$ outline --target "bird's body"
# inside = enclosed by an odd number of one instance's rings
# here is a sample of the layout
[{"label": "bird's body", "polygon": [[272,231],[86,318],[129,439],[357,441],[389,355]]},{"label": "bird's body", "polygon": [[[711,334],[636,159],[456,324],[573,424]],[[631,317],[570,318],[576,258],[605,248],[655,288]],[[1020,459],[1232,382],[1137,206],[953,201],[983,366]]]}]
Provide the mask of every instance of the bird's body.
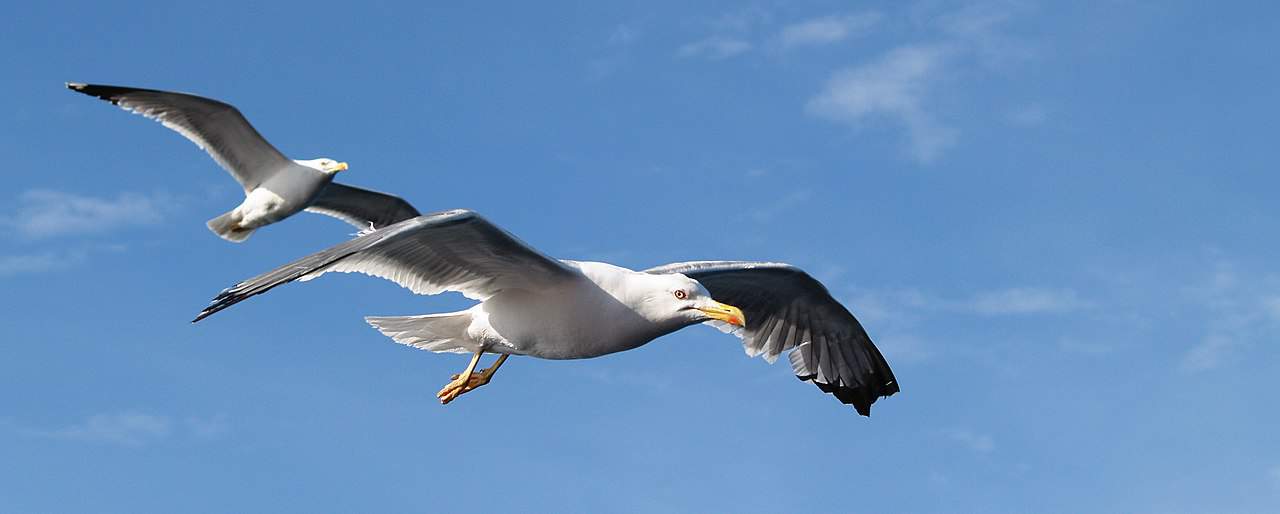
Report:
[{"label": "bird's body", "polygon": [[128,87],[67,83],[69,89],[108,101],[124,109],[156,120],[200,146],[242,186],[246,199],[236,208],[210,220],[207,225],[216,235],[235,242],[244,241],[257,229],[287,218],[304,209],[336,217],[363,229],[386,226],[419,214],[410,204],[395,196],[334,183],[333,175],[348,168],[347,164],[330,159],[290,160],[266,141],[235,107],[220,101],[188,94]]},{"label": "bird's body", "polygon": [[283,220],[308,208],[332,184],[334,173],[326,172],[322,164],[315,162],[323,159],[308,161],[291,160],[270,171],[266,180],[252,189],[246,189],[246,198],[238,207],[208,222],[209,228],[219,235],[234,241],[241,241],[258,228]]},{"label": "bird's body", "polygon": [[491,353],[529,356],[547,359],[584,359],[634,349],[656,338],[697,322],[692,319],[672,319],[646,315],[634,306],[645,301],[641,284],[662,281],[660,277],[600,262],[582,262],[561,260],[577,275],[545,290],[505,289],[464,311],[421,317],[369,317],[369,323],[397,341],[408,345],[439,352],[472,353],[482,351]]},{"label": "bird's body", "polygon": [[[272,270],[223,291],[194,321],[287,282],[310,280],[330,272],[354,272],[389,279],[421,295],[454,290],[480,302],[468,309],[452,313],[365,318],[370,324],[398,343],[437,352],[473,353],[471,364],[437,395],[444,403],[485,383],[507,356],[519,355],[550,359],[583,359],[629,350],[691,324],[709,323],[742,337],[748,355],[762,355],[771,362],[787,351],[797,377],[810,382],[867,415],[876,399],[899,391],[892,372],[857,320],[816,281],[796,267],[777,263],[710,261],[677,263],[638,272],[607,263],[551,259],[471,211],[455,210],[421,216],[375,231]],[[474,369],[482,353],[500,354],[496,365],[475,375]]]}]

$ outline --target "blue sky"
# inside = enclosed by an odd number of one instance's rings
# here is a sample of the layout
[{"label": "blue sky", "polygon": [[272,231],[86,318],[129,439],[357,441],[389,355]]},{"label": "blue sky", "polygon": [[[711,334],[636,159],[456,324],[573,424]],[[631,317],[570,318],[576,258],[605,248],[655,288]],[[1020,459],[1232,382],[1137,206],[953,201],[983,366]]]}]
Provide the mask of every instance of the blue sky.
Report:
[{"label": "blue sky", "polygon": [[[1273,512],[1280,508],[1280,416],[1274,407],[1280,361],[1280,251],[1274,155],[1280,62],[1274,59],[1280,16],[1273,4],[1244,2],[1211,10],[1194,2],[811,2],[703,3],[643,2],[568,4],[275,3],[29,4],[10,8],[0,50],[5,191],[0,206],[0,341],[0,512],[328,511],[787,512]],[[237,186],[206,155],[157,124],[63,89],[66,80],[190,91],[233,102],[280,149],[294,158],[331,157],[352,163],[344,182],[402,194],[423,210],[474,208],[551,255],[640,267],[691,259],[783,259],[813,272],[860,318],[889,359],[904,389],[863,418],[776,365],[745,357],[737,340],[704,326],[687,329],[633,351],[589,361],[510,360],[491,385],[442,408],[432,395],[466,360],[397,346],[363,323],[362,316],[447,312],[469,304],[460,296],[416,297],[390,283],[351,275],[280,288],[193,326],[187,322],[220,288],[349,237],[352,228],[324,216],[300,215],[233,246],[209,234],[203,223],[239,202]]]}]

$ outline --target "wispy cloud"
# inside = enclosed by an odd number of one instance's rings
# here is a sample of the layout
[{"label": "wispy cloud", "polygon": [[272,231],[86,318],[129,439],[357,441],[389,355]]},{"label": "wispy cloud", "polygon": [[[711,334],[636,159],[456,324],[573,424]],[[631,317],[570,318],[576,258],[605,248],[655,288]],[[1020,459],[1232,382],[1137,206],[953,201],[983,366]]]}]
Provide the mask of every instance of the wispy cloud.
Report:
[{"label": "wispy cloud", "polygon": [[40,252],[5,255],[0,255],[0,278],[10,276],[58,271],[73,268],[81,265],[95,256],[107,253],[123,252],[127,249],[127,245],[116,243],[109,244],[81,244],[71,248],[62,248]]},{"label": "wispy cloud", "polygon": [[769,24],[772,18],[770,11],[757,7],[750,7],[722,15],[705,23],[704,27],[710,29],[711,35],[680,46],[676,53],[677,57],[686,59],[697,58],[712,60],[723,60],[744,54],[757,46],[751,40],[750,35],[760,26]]},{"label": "wispy cloud", "polygon": [[1036,287],[1015,287],[975,292],[968,296],[944,296],[912,288],[877,291],[864,291],[849,303],[858,306],[862,316],[872,320],[894,321],[919,316],[933,312],[959,312],[992,316],[1043,314],[1061,314],[1090,307],[1090,303],[1082,298],[1074,290]]},{"label": "wispy cloud", "polygon": [[1229,260],[1220,258],[1214,264],[1214,270],[1205,282],[1189,289],[1185,294],[1193,300],[1198,311],[1205,313],[1207,319],[1205,323],[1206,331],[1197,343],[1184,354],[1182,364],[1183,370],[1193,372],[1204,371],[1220,367],[1236,357],[1250,345],[1258,341],[1273,339],[1280,328],[1280,276],[1267,273],[1245,273]]},{"label": "wispy cloud", "polygon": [[781,195],[775,198],[771,201],[755,208],[750,211],[751,218],[758,222],[767,222],[787,213],[789,211],[800,207],[810,200],[813,196],[812,191],[805,189],[799,189]]},{"label": "wispy cloud", "polygon": [[199,439],[215,439],[229,432],[229,426],[225,415],[209,416],[187,416],[180,423],[170,416],[137,411],[123,411],[92,415],[82,422],[58,428],[40,428],[20,427],[11,422],[7,423],[23,435],[34,437],[138,447],[183,435]]},{"label": "wispy cloud", "polygon": [[[946,150],[956,145],[959,139],[959,130],[941,121],[933,98],[943,82],[958,74],[972,75],[974,70],[998,68],[1027,60],[1034,54],[1024,42],[1002,34],[1000,28],[1020,10],[1020,5],[1010,2],[981,2],[950,12],[926,16],[920,25],[933,34],[915,42],[889,49],[874,60],[835,71],[820,91],[806,103],[806,111],[812,115],[862,128],[877,120],[887,120],[905,129],[910,157],[921,163],[932,163]],[[808,30],[794,33],[802,40],[820,41],[843,36],[828,23],[812,25]],[[1043,121],[1044,113],[1027,111],[1016,119],[1020,122],[1035,123]]]},{"label": "wispy cloud", "polygon": [[750,42],[744,39],[730,36],[718,36],[713,36],[681,46],[677,52],[677,56],[684,58],[704,58],[714,60],[721,60],[736,56],[750,50],[753,46]]},{"label": "wispy cloud", "polygon": [[607,42],[612,45],[629,45],[637,41],[640,36],[640,31],[634,26],[626,24],[618,24],[608,37]]},{"label": "wispy cloud", "polygon": [[855,14],[826,16],[812,19],[783,27],[778,36],[778,43],[782,48],[787,49],[804,46],[818,46],[840,42],[850,37],[865,34],[883,18],[881,14],[873,12]]},{"label": "wispy cloud", "polygon": [[1027,61],[1035,56],[1035,50],[1029,42],[1005,35],[1000,28],[1021,13],[1029,9],[1028,4],[1014,1],[987,1],[971,3],[957,10],[939,15],[934,22],[941,32],[957,44],[971,51],[984,66],[998,68],[1011,64]]},{"label": "wispy cloud", "polygon": [[17,211],[0,219],[0,224],[25,237],[40,238],[71,234],[93,233],[134,226],[153,225],[162,221],[165,214],[174,209],[175,201],[167,195],[159,194],[150,195],[130,192],[121,193],[112,198],[101,198],[51,190],[36,189],[27,191],[19,195]]},{"label": "wispy cloud", "polygon": [[772,12],[759,6],[752,6],[722,15],[711,21],[709,25],[714,29],[721,32],[733,32],[738,33],[747,32],[758,26],[770,23],[773,18]]},{"label": "wispy cloud", "polygon": [[1074,338],[1064,338],[1059,341],[1058,347],[1066,352],[1079,354],[1094,355],[1101,355],[1110,353],[1116,349],[1114,345],[1107,342],[1092,340],[1085,340]]},{"label": "wispy cloud", "polygon": [[1276,465],[1269,469],[1267,473],[1267,479],[1273,488],[1280,490],[1280,465]]},{"label": "wispy cloud", "polygon": [[1042,106],[1038,104],[1031,104],[1018,107],[1009,111],[1006,118],[1009,123],[1013,125],[1028,127],[1040,125],[1044,124],[1048,118],[1048,111]]},{"label": "wispy cloud", "polygon": [[1066,312],[1079,309],[1087,305],[1074,291],[1067,289],[1058,290],[1037,288],[1011,288],[1002,290],[978,293],[969,304],[975,312],[988,315],[1045,313]]},{"label": "wispy cloud", "polygon": [[138,412],[124,412],[120,413],[93,415],[82,423],[60,428],[44,430],[32,429],[24,429],[23,432],[30,435],[61,439],[106,443],[130,446],[138,446],[168,437],[172,430],[172,422],[168,417]]},{"label": "wispy cloud", "polygon": [[0,277],[24,274],[45,272],[68,268],[75,265],[84,260],[84,254],[80,252],[61,253],[47,252],[45,253],[18,255],[10,255],[0,256]]},{"label": "wispy cloud", "polygon": [[942,432],[942,436],[975,452],[982,453],[991,453],[995,448],[995,444],[994,440],[990,435],[977,433],[964,429],[950,429]]},{"label": "wispy cloud", "polygon": [[806,111],[815,116],[859,126],[876,117],[889,118],[907,130],[911,155],[920,162],[931,162],[944,150],[956,143],[957,131],[938,122],[924,106],[925,98],[951,52],[947,47],[934,45],[901,46],[890,51],[876,61],[836,72],[827,82],[821,92],[807,103]]},{"label": "wispy cloud", "polygon": [[184,419],[184,426],[193,436],[203,439],[214,439],[222,436],[229,431],[229,426],[226,414],[220,414],[215,416],[189,416]]}]

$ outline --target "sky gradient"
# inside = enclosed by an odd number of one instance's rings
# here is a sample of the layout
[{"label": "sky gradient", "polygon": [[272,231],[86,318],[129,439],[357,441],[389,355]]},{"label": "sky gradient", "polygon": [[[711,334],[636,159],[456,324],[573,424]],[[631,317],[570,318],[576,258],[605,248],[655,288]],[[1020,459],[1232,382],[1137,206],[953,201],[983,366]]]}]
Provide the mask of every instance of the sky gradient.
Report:
[{"label": "sky gradient", "polygon": [[[701,3],[647,1],[598,4],[239,3],[63,3],[12,7],[0,39],[4,189],[0,211],[0,512],[458,511],[607,512],[1268,512],[1280,511],[1280,378],[1280,180],[1274,162],[1280,64],[1275,58],[1280,8],[1258,1],[1210,9],[1197,2],[811,2]],[[194,92],[233,103],[278,148],[291,158],[331,157],[352,164],[342,182],[402,195],[423,211],[472,208],[551,256],[641,268],[692,259],[779,260],[808,269],[858,316],[891,363],[903,392],[876,403],[869,419],[792,377],[786,364],[746,358],[736,338],[694,326],[635,350],[588,361],[509,360],[491,384],[442,408],[433,395],[467,359],[401,347],[365,325],[362,316],[444,312],[471,304],[459,295],[419,297],[386,281],[339,274],[274,290],[194,325],[187,322],[223,287],[349,238],[352,228],[328,217],[300,214],[234,246],[209,233],[203,223],[240,202],[238,185],[198,148],[159,125],[63,88],[67,80]]]}]

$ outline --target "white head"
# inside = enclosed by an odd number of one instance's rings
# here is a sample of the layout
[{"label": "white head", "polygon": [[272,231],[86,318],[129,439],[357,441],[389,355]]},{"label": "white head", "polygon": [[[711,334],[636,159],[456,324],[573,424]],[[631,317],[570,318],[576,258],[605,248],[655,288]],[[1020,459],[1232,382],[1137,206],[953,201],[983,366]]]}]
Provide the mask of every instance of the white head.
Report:
[{"label": "white head", "polygon": [[714,320],[741,327],[745,327],[745,316],[739,308],[719,302],[711,298],[710,293],[698,282],[682,274],[659,274],[645,276],[638,300],[636,311],[647,319],[662,324],[674,322],[682,326]]},{"label": "white head", "polygon": [[311,168],[327,175],[333,175],[337,173],[348,169],[348,163],[342,162],[327,158],[317,158],[319,159],[301,160],[294,160],[297,164]]}]

